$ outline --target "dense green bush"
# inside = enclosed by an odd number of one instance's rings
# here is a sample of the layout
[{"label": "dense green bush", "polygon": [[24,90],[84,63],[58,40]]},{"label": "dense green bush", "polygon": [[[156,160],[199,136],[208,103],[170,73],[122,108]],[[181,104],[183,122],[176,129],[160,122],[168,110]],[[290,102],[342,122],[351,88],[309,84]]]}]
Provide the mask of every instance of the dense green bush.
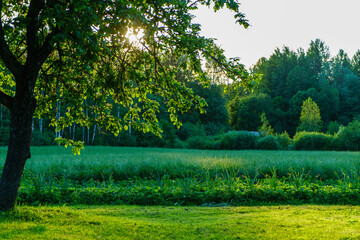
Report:
[{"label": "dense green bush", "polygon": [[195,136],[187,139],[186,143],[186,147],[192,149],[212,149],[215,141],[213,137],[209,136]]},{"label": "dense green bush", "polygon": [[279,142],[278,142],[276,137],[272,135],[269,135],[262,137],[256,140],[256,147],[257,149],[266,150],[278,150],[281,148]]},{"label": "dense green bush", "polygon": [[218,136],[216,141],[213,146],[214,149],[237,150],[254,149],[255,149],[256,141],[259,137],[260,136],[256,136],[253,132],[239,131],[241,132],[231,132]]},{"label": "dense green bush", "polygon": [[336,134],[339,130],[340,126],[337,122],[338,121],[333,121],[335,122],[330,122],[328,125],[327,129],[327,133],[332,135]]},{"label": "dense green bush", "polygon": [[186,142],[179,140],[181,139],[176,138],[174,142],[174,146],[172,147],[179,149],[183,149],[187,148],[187,146]]},{"label": "dense green bush", "polygon": [[209,122],[204,125],[206,135],[211,136],[213,136],[221,134],[227,131],[228,131],[228,127],[219,123],[215,122]]},{"label": "dense green bush", "polygon": [[160,120],[160,124],[162,129],[163,129],[162,138],[164,142],[165,142],[164,147],[170,148],[174,148],[176,139],[178,138],[176,134],[176,130],[173,124],[170,122],[164,120]]},{"label": "dense green bush", "polygon": [[347,125],[346,127],[340,127],[339,131],[336,135],[335,146],[337,150],[358,151],[360,150],[360,122],[356,120]]},{"label": "dense green bush", "polygon": [[104,133],[100,134],[99,132],[95,133],[97,134],[96,137],[95,136],[93,143],[91,138],[91,145],[94,145],[107,146],[111,145],[111,141],[108,141],[109,136],[111,136],[110,133],[106,134]]},{"label": "dense green bush", "polygon": [[285,150],[289,149],[289,147],[292,143],[292,140],[287,132],[285,130],[285,132],[279,135],[277,133],[276,137],[278,144],[279,142],[280,148],[280,149]]},{"label": "dense green bush", "polygon": [[136,137],[134,135],[130,135],[129,132],[122,131],[117,138],[118,143],[117,144],[117,145],[122,146],[126,146],[133,147],[137,145]]},{"label": "dense green bush", "polygon": [[54,132],[45,132],[33,131],[32,136],[32,140],[31,145],[36,146],[45,146],[54,145],[55,142],[53,141],[55,140],[54,136]]},{"label": "dense green bush", "polygon": [[147,147],[164,147],[165,143],[165,142],[164,138],[161,138],[157,136],[152,133],[150,133],[136,132],[136,146]]},{"label": "dense green bush", "polygon": [[[226,150],[249,150],[253,149],[266,150],[327,150],[350,151],[360,151],[360,122],[356,119],[347,126],[341,126],[338,132],[333,136],[329,132],[333,133],[340,125],[335,122],[331,122],[328,126],[328,134],[313,132],[297,132],[292,140],[287,132],[280,134],[271,135],[268,137],[262,136],[258,136],[257,132],[241,131],[232,131],[225,133],[226,127],[220,124],[214,122],[210,122],[204,125],[199,122],[195,124],[186,121],[179,131],[168,121],[161,120],[160,123],[163,130],[162,139],[153,134],[140,132],[133,130],[131,135],[128,131],[122,131],[117,137],[97,130],[94,142],[92,142],[92,131],[90,131],[89,141],[87,139],[87,130],[78,128],[74,136],[69,135],[76,140],[83,140],[85,135],[85,144],[93,145],[114,146],[134,146],[152,147],[203,149]],[[32,137],[32,146],[46,146],[53,145],[55,136],[54,131],[45,131],[41,132],[35,128]],[[9,126],[2,126],[0,129],[0,146],[7,146],[9,137]],[[219,132],[222,134],[212,135]]]},{"label": "dense green bush", "polygon": [[185,122],[181,127],[176,133],[176,134],[180,140],[184,141],[191,137],[198,136],[205,136],[206,134],[206,132],[204,126],[199,122],[198,122],[195,124],[194,124],[190,122]]},{"label": "dense green bush", "polygon": [[322,133],[314,132],[299,132],[295,134],[294,139],[294,145],[296,150],[332,150],[333,148],[334,137],[330,135]]}]

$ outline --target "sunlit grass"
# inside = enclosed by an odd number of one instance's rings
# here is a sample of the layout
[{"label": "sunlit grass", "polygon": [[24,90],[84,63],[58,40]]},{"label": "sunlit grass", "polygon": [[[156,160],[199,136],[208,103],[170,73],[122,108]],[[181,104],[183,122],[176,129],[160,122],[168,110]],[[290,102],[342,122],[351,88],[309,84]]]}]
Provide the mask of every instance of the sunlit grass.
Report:
[{"label": "sunlit grass", "polygon": [[0,218],[0,239],[145,239],[358,239],[360,235],[360,206],[326,206],[306,205],[302,206],[243,207],[161,207],[121,206],[89,207],[85,206],[65,207],[18,207],[16,211]]},{"label": "sunlit grass", "polygon": [[[89,147],[79,156],[73,156],[71,150],[58,147],[32,148],[32,157],[27,163],[19,193],[18,202],[22,204],[34,205],[43,204],[90,204],[173,205],[203,205],[215,203],[224,203],[232,205],[253,205],[318,203],[335,204],[358,204],[360,197],[360,176],[359,153],[353,152],[316,152],[276,151],[212,151],[145,148]],[[6,153],[3,147],[2,157]]]},{"label": "sunlit grass", "polygon": [[[359,171],[360,153],[352,152],[247,151],[211,151],[141,148],[89,147],[79,156],[73,156],[70,149],[58,147],[32,147],[32,158],[27,162],[24,181],[19,200],[20,204],[60,204],[56,206],[38,207],[18,206],[14,212],[0,215],[0,239],[360,239],[360,206],[329,206],[309,205],[295,206],[279,205],[279,203],[335,203],[339,204],[353,202],[349,197],[357,195],[359,172],[351,176],[351,171]],[[68,204],[117,204],[121,203],[157,205],[163,203],[163,206],[59,206],[66,202]],[[327,178],[333,182],[328,185],[318,180],[314,181],[307,176],[312,176],[318,179]],[[7,148],[0,148],[0,158],[3,164]],[[227,206],[225,207],[177,207],[177,205],[195,205],[202,206]],[[235,205],[263,205],[252,207],[229,207]],[[104,178],[104,182],[92,179],[100,176]],[[80,179],[85,179],[83,185],[76,185]],[[54,182],[46,177],[57,178]],[[341,175],[343,171],[348,171],[347,175]],[[263,176],[260,182],[255,178]],[[68,198],[78,198],[68,202]],[[279,202],[272,198],[279,197]]]},{"label": "sunlit grass", "polygon": [[[304,171],[314,178],[328,179],[335,178],[343,172],[356,171],[360,170],[360,153],[356,152],[342,152],[276,151],[206,151],[198,150],[143,148],[113,147],[86,147],[80,156],[73,156],[70,149],[66,149],[61,147],[32,147],[32,158],[27,161],[26,168],[27,171],[37,172],[56,171],[62,174],[69,175],[74,174],[78,171],[99,170],[103,170],[105,175],[116,172],[116,175],[122,178],[126,178],[130,176],[151,177],[154,175],[165,175],[177,177],[182,174],[203,175],[208,171],[217,172],[222,173],[225,169],[236,168],[240,175],[248,174],[253,175],[258,173],[262,175],[270,174],[273,169],[276,169],[278,176],[287,176],[292,171]],[[0,160],[2,165],[5,158],[6,148],[0,148]]]}]

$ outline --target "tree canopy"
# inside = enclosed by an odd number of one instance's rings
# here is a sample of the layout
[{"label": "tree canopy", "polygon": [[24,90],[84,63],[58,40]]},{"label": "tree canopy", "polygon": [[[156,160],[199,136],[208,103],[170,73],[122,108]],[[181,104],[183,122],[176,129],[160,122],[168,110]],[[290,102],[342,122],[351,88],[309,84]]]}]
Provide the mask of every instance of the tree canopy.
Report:
[{"label": "tree canopy", "polygon": [[[169,0],[124,0],[42,0],[6,1],[0,0],[1,19],[0,30],[0,66],[2,70],[0,81],[0,103],[10,110],[11,118],[9,150],[0,182],[0,209],[13,208],[25,163],[30,156],[31,125],[33,116],[49,118],[56,129],[61,129],[75,122],[81,126],[96,124],[106,131],[118,134],[120,130],[129,128],[129,121],[134,128],[161,134],[156,114],[160,104],[152,95],[157,94],[165,104],[171,120],[176,125],[180,125],[177,115],[188,110],[193,104],[202,110],[206,103],[181,81],[178,76],[181,71],[189,71],[200,83],[208,84],[207,74],[202,67],[202,60],[212,60],[219,69],[229,78],[244,85],[251,84],[249,75],[237,58],[227,60],[220,48],[215,45],[213,40],[200,36],[200,25],[193,22],[192,10],[197,9],[200,4],[210,6],[216,11],[224,7],[233,11],[236,22],[247,28],[248,24],[243,13],[239,12],[239,3],[234,0]],[[115,104],[125,107],[127,111],[123,117],[119,118],[110,111]],[[76,145],[75,152],[77,152],[82,143],[59,138],[59,141],[67,145]],[[61,117],[57,112],[60,108],[66,106],[66,112]],[[129,38],[129,34],[138,35],[138,37]],[[114,104],[106,102],[110,97]]]},{"label": "tree canopy", "polygon": [[319,108],[315,102],[309,97],[308,99],[303,102],[300,119],[299,131],[301,131],[316,132],[321,130],[321,119],[320,112]]}]

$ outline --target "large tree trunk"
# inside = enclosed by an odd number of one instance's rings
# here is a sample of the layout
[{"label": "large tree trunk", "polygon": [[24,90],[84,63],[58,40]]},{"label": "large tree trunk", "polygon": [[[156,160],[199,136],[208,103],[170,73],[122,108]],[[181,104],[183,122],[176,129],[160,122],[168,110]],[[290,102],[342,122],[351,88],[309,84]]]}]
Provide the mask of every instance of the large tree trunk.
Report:
[{"label": "large tree trunk", "polygon": [[9,210],[14,208],[20,184],[22,175],[26,161],[30,156],[30,146],[32,131],[32,125],[34,108],[31,100],[17,101],[15,99],[11,112],[11,117],[10,136],[7,155],[0,181],[0,210]]}]

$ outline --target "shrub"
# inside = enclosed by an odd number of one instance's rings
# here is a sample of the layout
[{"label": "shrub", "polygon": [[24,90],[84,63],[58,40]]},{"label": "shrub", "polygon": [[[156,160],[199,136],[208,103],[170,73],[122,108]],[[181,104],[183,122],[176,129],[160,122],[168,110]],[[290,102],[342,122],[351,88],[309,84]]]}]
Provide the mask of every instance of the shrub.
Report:
[{"label": "shrub", "polygon": [[279,135],[276,135],[276,138],[279,144],[281,149],[286,150],[290,148],[288,147],[292,144],[292,140],[287,132],[285,130],[285,132]]},{"label": "shrub", "polygon": [[175,141],[177,138],[176,133],[175,135],[176,130],[173,124],[165,120],[160,120],[160,123],[163,130],[162,137],[165,142],[165,147],[172,148],[175,146]]},{"label": "shrub", "polygon": [[164,138],[161,138],[157,136],[150,132],[146,133],[140,132],[142,131],[137,131],[136,134],[136,144],[137,146],[146,147],[162,147],[165,145],[165,141]]},{"label": "shrub", "polygon": [[54,132],[44,132],[34,131],[32,134],[32,140],[31,142],[32,146],[44,146],[53,145],[54,143]]},{"label": "shrub", "polygon": [[268,135],[257,139],[256,143],[256,147],[257,149],[266,150],[278,150],[281,148],[279,143],[278,142],[276,137],[272,135]]},{"label": "shrub", "polygon": [[209,136],[196,136],[188,138],[186,142],[187,148],[194,149],[210,149],[213,147],[214,143],[214,138]]},{"label": "shrub", "polygon": [[333,135],[338,132],[340,127],[339,123],[336,122],[338,121],[333,121],[335,122],[330,122],[328,125],[328,129],[327,133]]},{"label": "shrub", "polygon": [[185,149],[187,147],[186,143],[177,138],[175,138],[174,145],[173,147],[179,149]]},{"label": "shrub", "polygon": [[218,136],[218,140],[217,140],[212,148],[217,149],[236,150],[255,149],[255,147],[256,141],[259,137],[250,132],[242,131],[240,132],[231,132]]},{"label": "shrub", "polygon": [[215,122],[209,122],[204,125],[204,126],[206,134],[212,136],[220,134],[225,132],[227,127],[219,123]]},{"label": "shrub", "polygon": [[180,140],[184,141],[188,139],[189,137],[198,136],[205,136],[206,134],[204,126],[199,122],[195,124],[189,122],[185,122],[181,128],[176,132],[176,134]]},{"label": "shrub", "polygon": [[347,126],[345,127],[340,127],[339,132],[336,134],[335,145],[338,150],[359,151],[360,149],[360,122],[356,120],[352,122]]},{"label": "shrub", "polygon": [[296,150],[332,150],[333,148],[333,143],[334,139],[333,136],[327,134],[315,132],[299,132],[295,134],[294,139],[294,146]]},{"label": "shrub", "polygon": [[118,144],[116,145],[123,146],[128,146],[132,147],[137,145],[136,138],[134,135],[130,135],[127,131],[121,131],[118,137],[117,138]]}]

